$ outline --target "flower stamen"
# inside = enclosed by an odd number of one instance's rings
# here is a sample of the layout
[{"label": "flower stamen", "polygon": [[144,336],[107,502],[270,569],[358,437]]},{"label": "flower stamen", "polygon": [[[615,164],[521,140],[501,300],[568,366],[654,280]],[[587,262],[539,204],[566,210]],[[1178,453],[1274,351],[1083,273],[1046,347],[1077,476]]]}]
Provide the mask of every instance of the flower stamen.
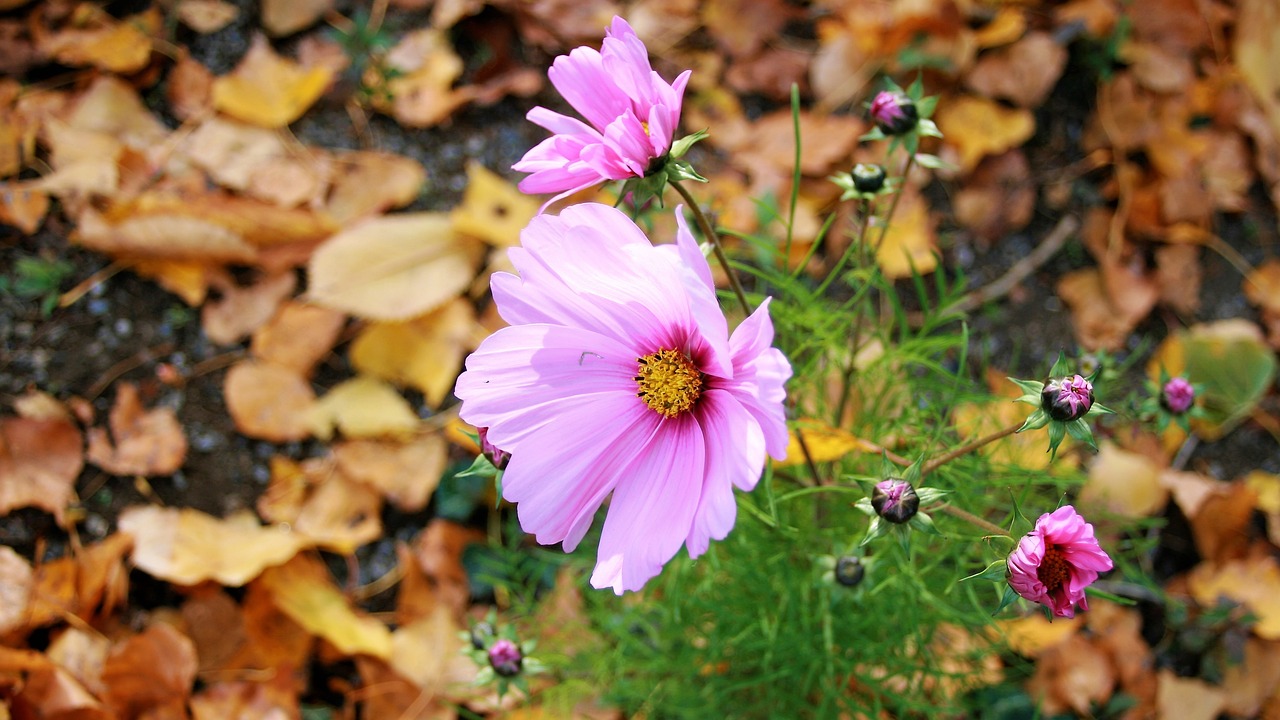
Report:
[{"label": "flower stamen", "polygon": [[1066,584],[1070,576],[1070,564],[1067,560],[1064,553],[1057,546],[1047,545],[1044,552],[1044,558],[1037,571],[1037,576],[1048,592],[1052,593]]},{"label": "flower stamen", "polygon": [[637,394],[651,409],[667,418],[671,418],[691,409],[701,394],[704,380],[703,375],[690,358],[677,350],[663,349],[637,359],[639,373],[634,377],[639,389]]}]

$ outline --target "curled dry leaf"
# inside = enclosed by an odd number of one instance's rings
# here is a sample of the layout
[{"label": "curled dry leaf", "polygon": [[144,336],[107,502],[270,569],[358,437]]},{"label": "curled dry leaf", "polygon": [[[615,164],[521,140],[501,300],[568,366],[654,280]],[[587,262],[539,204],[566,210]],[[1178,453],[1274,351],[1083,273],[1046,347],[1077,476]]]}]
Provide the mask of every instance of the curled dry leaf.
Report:
[{"label": "curled dry leaf", "polygon": [[1011,45],[984,54],[965,78],[966,86],[987,97],[1006,99],[1021,107],[1031,108],[1039,106],[1056,84],[1066,65],[1068,51],[1047,32],[1033,31]]},{"label": "curled dry leaf", "polygon": [[470,284],[481,254],[479,242],[455,234],[448,216],[438,213],[415,213],[373,219],[362,222],[329,239],[314,253],[309,264],[309,297],[316,303],[372,320],[405,320],[430,311],[456,296]]},{"label": "curled dry leaf", "polygon": [[1038,659],[1034,676],[1027,684],[1027,692],[1039,702],[1040,709],[1048,716],[1072,710],[1081,715],[1087,715],[1092,707],[1104,706],[1112,695],[1116,682],[1114,672],[1105,652],[1081,635],[1074,634],[1067,637],[1063,642],[1044,651]]},{"label": "curled dry leaf", "polygon": [[177,118],[183,121],[190,121],[211,114],[213,110],[212,88],[214,79],[212,72],[198,61],[184,53],[170,71],[167,94],[171,110]]},{"label": "curled dry leaf", "polygon": [[131,383],[119,383],[115,402],[109,416],[110,438],[105,428],[91,428],[88,434],[88,461],[113,475],[168,475],[177,471],[185,460],[188,444],[172,407],[160,407],[147,411],[142,407],[136,386]]},{"label": "curled dry leaf", "polygon": [[[63,30],[43,38],[39,45],[42,52],[63,64],[73,66],[92,66],[109,72],[125,75],[142,70],[150,61],[152,46],[150,34],[160,31],[160,19],[158,10],[154,10],[117,21],[109,20],[92,29],[75,28]],[[105,12],[99,17],[110,18]]]},{"label": "curled dry leaf", "polygon": [[419,429],[420,420],[403,396],[387,383],[371,376],[359,376],[336,386],[317,402],[308,414],[306,421],[309,431],[322,440],[330,439],[336,429],[348,438],[406,437]]},{"label": "curled dry leaf", "polygon": [[1196,678],[1179,677],[1175,672],[1167,668],[1162,668],[1158,674],[1157,717],[1170,718],[1176,717],[1180,720],[1216,720],[1227,703],[1222,689]]},{"label": "curled dry leaf", "polygon": [[705,27],[719,47],[735,58],[744,58],[754,54],[775,39],[795,12],[780,0],[765,0],[743,4],[732,0],[710,0],[701,4],[701,18]]},{"label": "curled dry leaf", "polygon": [[314,544],[337,553],[349,555],[358,547],[375,539],[383,532],[380,518],[381,498],[373,488],[348,476],[329,458],[314,458],[299,464],[285,457],[277,456],[271,462],[272,477],[268,489],[258,501],[259,512],[270,522],[287,524]]},{"label": "curled dry leaf", "polygon": [[220,275],[214,283],[222,296],[205,304],[201,311],[202,327],[207,337],[215,343],[225,345],[238,342],[270,320],[284,299],[291,296],[296,288],[297,280],[294,272],[286,272],[262,277],[249,286],[237,286],[228,275]]},{"label": "curled dry leaf", "polygon": [[195,679],[197,664],[195,648],[191,640],[170,625],[163,622],[155,622],[144,631],[114,647],[103,665],[102,680],[106,689],[105,702],[121,717],[185,718],[185,705]]},{"label": "curled dry leaf", "polygon": [[459,636],[462,628],[451,612],[443,606],[436,606],[428,615],[396,630],[392,635],[392,652],[388,663],[399,675],[423,690],[439,695],[449,687],[474,681],[477,668],[474,662],[461,651],[462,641]]},{"label": "curled dry leaf", "polygon": [[1030,175],[1030,166],[1020,148],[983,160],[972,175],[955,196],[954,209],[957,221],[970,229],[980,238],[988,242],[997,241],[1011,232],[1022,229],[1031,221],[1035,207],[1036,191]]},{"label": "curled dry leaf", "polygon": [[414,541],[413,548],[418,564],[427,577],[434,582],[438,600],[458,617],[462,616],[469,603],[470,592],[467,572],[462,563],[462,554],[468,545],[486,541],[483,532],[444,519],[436,518],[430,521],[426,528]]},{"label": "curled dry leaf", "polygon": [[333,78],[332,71],[323,67],[304,68],[276,54],[264,37],[255,38],[248,51],[231,74],[219,77],[213,83],[213,102],[217,109],[237,119],[267,128],[282,127],[298,119],[323,93]]},{"label": "curled dry leaf", "polygon": [[192,697],[189,704],[193,720],[225,720],[232,717],[238,720],[282,720],[293,716],[298,710],[299,704],[296,692],[288,688],[281,678],[272,683],[241,681],[220,682],[206,688]]},{"label": "curled dry leaf", "polygon": [[412,386],[423,392],[429,405],[437,408],[451,392],[466,353],[476,347],[486,334],[476,321],[474,306],[470,303],[456,298],[438,310],[406,322],[398,323],[369,323],[351,345],[350,354],[351,363],[359,371],[394,382]]},{"label": "curled dry leaf", "polygon": [[11,225],[26,235],[34,234],[39,228],[48,211],[50,200],[47,192],[34,189],[19,187],[13,184],[0,183],[0,224]]},{"label": "curled dry leaf", "polygon": [[315,395],[305,378],[291,369],[265,362],[245,361],[233,366],[227,373],[224,389],[228,410],[238,430],[247,436],[279,442],[299,440],[309,435],[308,418],[316,402]]},{"label": "curled dry leaf", "polygon": [[110,223],[94,210],[86,210],[81,216],[73,240],[87,248],[118,257],[137,257],[166,260],[196,260],[220,263],[250,264],[257,258],[257,249],[236,232],[210,220],[178,214],[157,214],[128,218],[114,224]]},{"label": "curled dry leaf", "polygon": [[305,538],[280,528],[264,527],[249,513],[235,515],[221,520],[189,508],[180,509],[146,506],[128,508],[119,516],[120,531],[133,537],[135,543],[132,559],[136,567],[153,576],[180,585],[194,585],[211,579],[225,586],[238,587],[258,576],[265,568],[285,562],[309,543]]},{"label": "curled dry leaf", "polygon": [[346,598],[334,585],[328,571],[320,560],[309,554],[300,554],[282,566],[271,568],[264,572],[260,581],[278,608],[307,631],[324,639],[345,655],[367,655],[385,660],[390,657],[392,649],[392,635],[384,624],[353,609]]},{"label": "curled dry leaf", "polygon": [[102,680],[102,675],[106,660],[111,648],[111,641],[100,633],[90,629],[84,629],[72,626],[62,630],[49,646],[46,652],[48,658],[66,671],[90,692],[99,697],[105,696],[106,690]]},{"label": "curled dry leaf", "polygon": [[276,366],[282,367],[302,376],[309,376],[317,363],[331,351],[345,325],[346,317],[343,313],[314,305],[292,301],[285,303],[268,323],[254,331],[250,348],[252,354],[259,359]]},{"label": "curled dry leaf", "polygon": [[447,461],[447,449],[444,439],[438,435],[421,435],[405,443],[370,440],[351,440],[334,446],[333,455],[342,474],[376,489],[402,512],[417,512],[425,508],[443,475]]},{"label": "curled dry leaf", "polygon": [[391,113],[399,123],[409,127],[429,127],[446,120],[456,108],[470,100],[472,93],[464,89],[454,89],[453,85],[464,69],[464,62],[453,50],[444,32],[436,28],[427,28],[408,33],[386,55],[386,63],[396,74],[385,82],[391,101],[379,100],[380,109]]},{"label": "curled dry leaf", "polygon": [[220,186],[233,190],[242,191],[249,187],[255,173],[267,164],[285,157],[289,153],[277,131],[215,115],[201,123],[183,142],[180,149],[194,164],[202,169]]},{"label": "curled dry leaf", "polygon": [[0,418],[0,501],[0,515],[4,515],[17,508],[36,507],[52,514],[61,526],[66,522],[65,508],[74,497],[74,484],[83,466],[82,435],[74,424],[64,419]]},{"label": "curled dry leaf", "polygon": [[1267,529],[1268,537],[1274,545],[1280,546],[1280,476],[1258,470],[1253,470],[1245,477],[1244,482],[1254,493],[1257,499],[1257,510],[1265,515],[1267,522]]},{"label": "curled dry leaf", "polygon": [[984,156],[995,154],[1020,146],[1033,135],[1035,127],[1034,117],[1029,110],[1006,108],[992,100],[970,96],[959,96],[940,102],[935,120],[944,137],[944,144],[956,154],[956,162],[962,174],[970,172]]},{"label": "curled dry leaf", "polygon": [[1280,686],[1280,642],[1274,640],[1268,641],[1250,637],[1246,640],[1242,662],[1228,663],[1225,669],[1222,685],[1226,701],[1224,712],[1233,717],[1258,717],[1263,706]]},{"label": "curled dry leaf", "polygon": [[1057,293],[1070,309],[1074,334],[1084,348],[1091,350],[1115,350],[1123,347],[1129,335],[1145,315],[1146,311],[1140,316],[1129,314],[1114,306],[1108,297],[1101,272],[1095,268],[1086,268],[1066,273],[1058,280]]},{"label": "curled dry leaf", "polygon": [[72,127],[100,132],[118,139],[127,146],[139,150],[152,150],[159,146],[169,133],[166,127],[145,105],[134,88],[121,79],[111,75],[100,75],[86,91],[76,99],[63,120]]}]

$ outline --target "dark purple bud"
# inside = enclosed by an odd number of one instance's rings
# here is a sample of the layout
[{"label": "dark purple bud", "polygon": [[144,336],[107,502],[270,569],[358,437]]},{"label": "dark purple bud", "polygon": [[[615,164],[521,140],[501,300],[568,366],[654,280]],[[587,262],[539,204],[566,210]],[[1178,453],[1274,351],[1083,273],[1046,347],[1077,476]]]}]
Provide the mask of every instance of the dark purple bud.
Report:
[{"label": "dark purple bud", "polygon": [[513,677],[521,671],[523,659],[522,653],[517,645],[510,640],[501,637],[488,649],[488,659],[493,669],[499,676],[508,677]]},{"label": "dark purple bud", "polygon": [[1195,390],[1189,381],[1182,377],[1175,377],[1166,382],[1162,390],[1161,403],[1167,410],[1174,414],[1181,414],[1187,412],[1195,402]]},{"label": "dark purple bud", "polygon": [[487,436],[488,432],[488,427],[482,427],[477,429],[482,454],[499,470],[505,469],[510,459],[510,454],[500,449],[489,441]]},{"label": "dark purple bud", "polygon": [[1054,421],[1069,422],[1084,417],[1090,410],[1094,401],[1092,384],[1079,374],[1068,377],[1053,378],[1045,385],[1041,396],[1043,409]]},{"label": "dark purple bud", "polygon": [[880,517],[889,522],[897,524],[906,523],[917,514],[919,506],[919,498],[913,487],[903,479],[889,478],[877,484],[873,491],[871,501],[873,509]]},{"label": "dark purple bud", "polygon": [[918,114],[914,101],[901,93],[888,91],[882,91],[876,95],[871,104],[869,113],[872,120],[885,135],[899,135],[907,133],[915,128],[918,122]]},{"label": "dark purple bud", "polygon": [[837,561],[834,570],[835,580],[841,585],[847,587],[855,587],[861,583],[865,576],[865,567],[857,556],[842,556]]},{"label": "dark purple bud", "polygon": [[851,174],[853,181],[854,188],[861,193],[876,193],[884,186],[886,172],[882,166],[874,164],[859,163],[854,166]]}]

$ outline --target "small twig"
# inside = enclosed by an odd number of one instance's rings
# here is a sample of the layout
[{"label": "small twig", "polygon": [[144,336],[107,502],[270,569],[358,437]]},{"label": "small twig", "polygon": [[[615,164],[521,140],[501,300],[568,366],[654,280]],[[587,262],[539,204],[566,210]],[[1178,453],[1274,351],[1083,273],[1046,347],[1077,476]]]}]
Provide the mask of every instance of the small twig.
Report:
[{"label": "small twig", "polygon": [[680,182],[673,181],[668,182],[679,193],[686,203],[703,233],[712,244],[713,249],[718,261],[724,269],[734,292],[745,313],[749,316],[752,310],[743,290],[736,272],[731,266],[723,247],[721,239],[701,209],[697,201]]},{"label": "small twig", "polygon": [[969,453],[990,443],[1016,433],[1023,424],[1020,422],[974,441],[955,449],[940,457],[934,459],[925,464],[921,471],[922,478],[946,463]]},{"label": "small twig", "polygon": [[86,399],[92,401],[104,392],[109,385],[124,374],[146,363],[154,360],[173,351],[175,346],[173,342],[164,342],[152,347],[142,350],[110,367],[89,390],[86,395]]},{"label": "small twig", "polygon": [[937,510],[948,514],[982,529],[993,535],[1005,537],[1010,537],[1009,533],[1002,528],[984,519],[964,510],[949,504],[945,504],[929,509],[929,512]]},{"label": "small twig", "polygon": [[133,263],[117,261],[94,273],[71,289],[61,294],[58,303],[58,307],[65,308],[73,304],[94,288],[121,271],[129,267]]},{"label": "small twig", "polygon": [[1074,216],[1067,215],[1063,217],[1054,228],[1032,252],[1017,262],[1002,276],[988,285],[975,289],[959,300],[943,309],[940,314],[961,313],[973,311],[987,302],[1003,297],[1060,251],[1070,237],[1078,230],[1079,222]]}]

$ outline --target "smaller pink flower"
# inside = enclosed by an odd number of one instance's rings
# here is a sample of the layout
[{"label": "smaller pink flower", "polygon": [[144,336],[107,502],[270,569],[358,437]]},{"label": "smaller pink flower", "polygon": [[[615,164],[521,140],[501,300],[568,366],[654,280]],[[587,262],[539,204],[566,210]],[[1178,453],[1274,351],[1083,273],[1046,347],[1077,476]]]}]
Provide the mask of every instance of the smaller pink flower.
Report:
[{"label": "smaller pink flower", "polygon": [[1093,526],[1082,518],[1070,504],[1039,518],[1033,530],[1025,535],[1007,561],[1008,583],[1021,597],[1048,606],[1056,617],[1074,618],[1076,605],[1083,611],[1088,610],[1085,588],[1095,582],[1099,573],[1111,570],[1113,566],[1111,559],[1100,547],[1094,535]]},{"label": "smaller pink flower", "polygon": [[555,60],[547,75],[556,89],[586,122],[537,106],[527,114],[529,120],[555,134],[527,152],[513,167],[514,171],[532,173],[518,184],[524,193],[559,193],[552,201],[605,181],[644,177],[655,160],[665,157],[671,148],[680,117],[683,95],[692,71],[685,71],[669,84],[651,69],[646,47],[626,21],[615,16],[599,51],[582,46]]},{"label": "smaller pink flower", "polygon": [[1187,412],[1194,403],[1196,393],[1191,383],[1183,377],[1174,377],[1167,381],[1162,390],[1161,402],[1172,414],[1181,414]]},{"label": "smaller pink flower", "polygon": [[882,91],[874,97],[870,106],[869,114],[872,120],[885,135],[899,135],[907,132],[915,128],[918,122],[918,113],[914,103],[910,98],[898,92]]},{"label": "smaller pink flower", "polygon": [[518,646],[509,639],[502,638],[495,641],[488,650],[487,654],[491,666],[498,675],[505,677],[512,677],[520,673],[523,663],[523,656]]},{"label": "smaller pink flower", "polygon": [[1083,377],[1077,374],[1070,377],[1054,378],[1047,383],[1042,392],[1042,407],[1053,420],[1068,422],[1084,417],[1092,407],[1094,400],[1092,384]]}]

